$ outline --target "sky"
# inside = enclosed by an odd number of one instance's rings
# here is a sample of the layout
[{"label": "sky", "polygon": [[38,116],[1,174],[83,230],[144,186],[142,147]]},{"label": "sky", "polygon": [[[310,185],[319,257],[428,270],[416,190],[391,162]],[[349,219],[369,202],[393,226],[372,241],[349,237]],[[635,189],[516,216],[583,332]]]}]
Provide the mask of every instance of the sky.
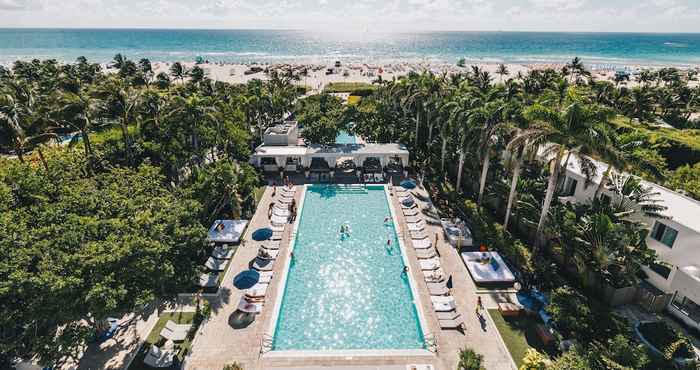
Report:
[{"label": "sky", "polygon": [[431,31],[559,31],[582,32],[700,32],[700,0],[278,0],[0,0],[0,27],[186,28],[257,29],[306,29],[324,31]]}]

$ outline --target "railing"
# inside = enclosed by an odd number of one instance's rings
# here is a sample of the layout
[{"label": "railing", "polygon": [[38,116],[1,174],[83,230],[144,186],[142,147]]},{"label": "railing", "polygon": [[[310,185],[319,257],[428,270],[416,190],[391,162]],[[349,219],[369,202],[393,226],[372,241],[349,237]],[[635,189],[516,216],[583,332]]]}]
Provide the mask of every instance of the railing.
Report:
[{"label": "railing", "polygon": [[261,355],[268,352],[272,350],[273,342],[273,338],[271,335],[264,333],[261,339],[261,346],[259,355]]},{"label": "railing", "polygon": [[424,336],[424,341],[427,348],[430,352],[437,354],[439,350],[438,344],[436,339],[434,335],[430,333],[429,333]]}]

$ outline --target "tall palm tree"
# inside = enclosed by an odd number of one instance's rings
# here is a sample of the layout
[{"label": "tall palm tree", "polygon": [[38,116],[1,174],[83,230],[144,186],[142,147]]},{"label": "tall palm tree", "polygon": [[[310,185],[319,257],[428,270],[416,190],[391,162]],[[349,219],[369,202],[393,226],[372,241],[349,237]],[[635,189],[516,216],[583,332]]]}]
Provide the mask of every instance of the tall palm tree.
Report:
[{"label": "tall palm tree", "polygon": [[82,140],[88,164],[87,167],[90,174],[95,166],[94,155],[90,139],[90,134],[102,124],[97,118],[105,111],[104,104],[89,87],[76,80],[65,84],[65,88],[59,92],[57,100],[59,108],[54,114],[53,120],[66,127],[74,131],[78,131]]},{"label": "tall palm tree", "polygon": [[550,161],[549,181],[537,227],[538,239],[538,246],[543,240],[543,227],[547,219],[550,207],[558,185],[559,176],[562,171],[562,162],[566,154],[568,159],[573,154],[587,178],[592,178],[596,172],[595,165],[586,154],[594,153],[598,147],[609,144],[604,125],[607,119],[607,112],[603,114],[595,106],[587,106],[575,100],[562,110],[556,110],[537,104],[527,109],[525,116],[534,123],[510,142],[512,146],[521,146],[528,142],[543,148],[543,156]]},{"label": "tall palm tree", "polygon": [[8,82],[5,86],[11,86],[10,90],[2,91],[0,97],[0,123],[6,127],[6,131],[10,133],[10,141],[15,153],[20,161],[24,163],[24,154],[34,149],[36,149],[43,166],[48,172],[48,166],[42,151],[41,145],[53,139],[57,139],[57,136],[48,125],[48,121],[47,117],[36,109],[34,94],[29,86],[24,84],[13,82]]},{"label": "tall palm tree", "polygon": [[188,74],[187,68],[179,62],[174,62],[170,69],[170,75],[174,78],[180,80],[181,83],[184,83],[185,78],[187,77],[187,72]]},{"label": "tall palm tree", "polygon": [[503,102],[497,100],[491,101],[486,100],[485,102],[479,104],[480,106],[472,111],[469,118],[470,124],[476,130],[475,134],[478,135],[477,152],[481,154],[482,164],[477,202],[480,206],[482,204],[490,162],[493,147],[498,139],[497,134],[503,123],[503,112],[504,106]]},{"label": "tall palm tree", "polygon": [[132,145],[129,130],[129,125],[135,121],[140,95],[140,90],[135,89],[121,79],[112,79],[101,86],[97,93],[104,103],[105,111],[110,117],[115,118],[122,132],[122,137],[128,164],[133,165]]},{"label": "tall palm tree", "polygon": [[500,82],[503,83],[503,77],[509,75],[509,71],[507,67],[503,64],[500,64],[497,69],[496,72],[500,77]]}]

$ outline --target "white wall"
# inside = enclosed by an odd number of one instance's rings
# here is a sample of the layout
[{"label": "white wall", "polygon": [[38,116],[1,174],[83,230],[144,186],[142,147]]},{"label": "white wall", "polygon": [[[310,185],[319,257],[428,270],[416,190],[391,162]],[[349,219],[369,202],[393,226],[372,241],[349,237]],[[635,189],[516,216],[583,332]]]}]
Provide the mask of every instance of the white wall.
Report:
[{"label": "white wall", "polygon": [[[678,234],[672,248],[648,236],[646,240],[648,246],[656,251],[659,260],[672,264],[674,267],[671,272],[668,279],[664,279],[663,277],[648,269],[645,270],[649,276],[649,282],[658,288],[668,293],[674,293],[671,290],[671,282],[675,276],[678,265],[679,266],[695,265],[700,266],[700,234],[676,222],[672,219],[662,219],[658,221],[677,230]],[[595,193],[598,184],[590,184],[586,189],[585,184],[585,177],[576,173],[566,170],[566,176],[578,181],[574,197],[578,202],[583,203],[590,202]],[[642,220],[652,229],[656,220],[644,217]],[[603,193],[610,195],[610,192],[604,189]],[[700,292],[700,283],[697,290]]]}]

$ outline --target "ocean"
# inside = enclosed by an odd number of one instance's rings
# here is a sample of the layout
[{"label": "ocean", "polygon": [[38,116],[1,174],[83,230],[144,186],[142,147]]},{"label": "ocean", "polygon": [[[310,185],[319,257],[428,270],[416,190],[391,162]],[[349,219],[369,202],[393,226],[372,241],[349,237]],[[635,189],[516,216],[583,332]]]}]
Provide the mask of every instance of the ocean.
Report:
[{"label": "ocean", "polygon": [[301,62],[328,62],[336,60],[359,62],[417,61],[453,63],[464,57],[468,63],[563,63],[578,55],[588,64],[611,65],[664,65],[687,66],[700,65],[700,34],[581,33],[487,32],[451,32],[377,33],[369,32],[339,33],[315,31],[243,30],[169,30],[147,29],[0,29],[0,63],[7,64],[19,59],[52,58],[65,62],[71,62],[81,55],[94,62],[106,63],[118,52],[132,59],[148,58],[154,61],[194,61],[198,55],[212,62]]}]

